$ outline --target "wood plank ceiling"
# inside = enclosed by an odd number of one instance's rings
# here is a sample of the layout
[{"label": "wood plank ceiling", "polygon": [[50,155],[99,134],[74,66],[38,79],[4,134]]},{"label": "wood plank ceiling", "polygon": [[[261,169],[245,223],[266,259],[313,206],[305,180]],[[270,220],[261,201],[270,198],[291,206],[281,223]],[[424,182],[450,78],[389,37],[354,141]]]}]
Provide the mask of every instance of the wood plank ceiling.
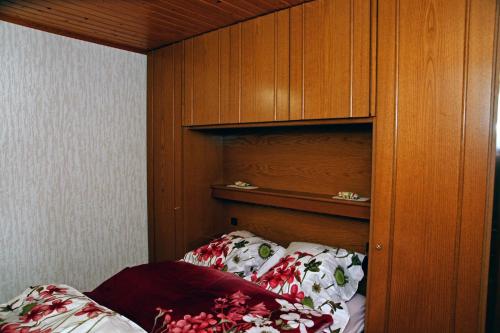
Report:
[{"label": "wood plank ceiling", "polygon": [[0,20],[11,22],[58,34],[137,52],[145,52],[196,35],[270,12],[285,8],[304,2],[304,0],[0,0]]}]

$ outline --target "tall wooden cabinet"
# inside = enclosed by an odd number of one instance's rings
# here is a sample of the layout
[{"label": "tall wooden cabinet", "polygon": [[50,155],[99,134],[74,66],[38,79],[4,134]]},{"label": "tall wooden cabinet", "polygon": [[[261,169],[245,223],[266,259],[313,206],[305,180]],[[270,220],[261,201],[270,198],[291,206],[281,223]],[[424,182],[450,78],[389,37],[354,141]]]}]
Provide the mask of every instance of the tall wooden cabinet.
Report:
[{"label": "tall wooden cabinet", "polygon": [[[175,259],[228,219],[240,206],[224,205],[211,198],[210,185],[221,183],[228,174],[236,169],[233,164],[223,165],[221,156],[228,153],[228,142],[250,145],[260,140],[245,129],[246,136],[225,138],[216,133],[227,133],[229,124],[271,122],[301,120],[298,124],[319,123],[324,119],[367,117],[373,144],[368,287],[365,331],[369,333],[388,332],[484,332],[490,233],[497,91],[496,32],[498,10],[496,0],[315,0],[286,10],[211,32],[153,52],[149,56],[148,155],[150,244],[151,260]],[[287,169],[261,167],[247,156],[251,161],[239,166],[245,170],[271,170],[277,177]],[[222,125],[227,129],[205,132],[190,129],[200,125]],[[261,230],[276,219],[276,212],[270,209]],[[294,222],[305,228],[307,217],[302,216]],[[306,169],[301,162],[293,167],[301,172]],[[281,140],[269,139],[271,147]]]},{"label": "tall wooden cabinet", "polygon": [[181,210],[182,192],[182,132],[182,118],[183,92],[182,88],[183,66],[183,47],[181,42],[161,49],[153,51],[148,54],[148,116],[147,120],[148,180],[148,215],[149,237],[149,261],[161,261],[176,258],[179,252],[178,247],[183,245],[177,236],[183,227]]},{"label": "tall wooden cabinet", "polygon": [[492,184],[493,179],[495,106],[498,89],[495,76],[495,33],[497,10],[495,0],[379,0],[378,7],[377,109],[375,129],[374,178],[371,229],[367,332],[480,332],[484,331],[486,291],[491,225]]}]

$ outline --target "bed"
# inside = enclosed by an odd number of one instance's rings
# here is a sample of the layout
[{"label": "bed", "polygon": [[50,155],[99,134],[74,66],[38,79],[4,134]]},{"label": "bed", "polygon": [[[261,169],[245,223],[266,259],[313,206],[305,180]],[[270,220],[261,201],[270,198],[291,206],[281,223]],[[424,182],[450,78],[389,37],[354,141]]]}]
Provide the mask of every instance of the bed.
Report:
[{"label": "bed", "polygon": [[0,306],[0,332],[34,332],[41,333],[64,332],[207,332],[291,332],[341,332],[345,333],[362,332],[364,325],[364,296],[359,294],[364,276],[362,267],[365,257],[361,253],[309,243],[292,243],[286,249],[274,243],[244,231],[238,231],[223,236],[186,254],[183,260],[149,264],[126,268],[103,283],[91,292],[82,293],[66,285],[47,285],[31,287],[14,299]]}]

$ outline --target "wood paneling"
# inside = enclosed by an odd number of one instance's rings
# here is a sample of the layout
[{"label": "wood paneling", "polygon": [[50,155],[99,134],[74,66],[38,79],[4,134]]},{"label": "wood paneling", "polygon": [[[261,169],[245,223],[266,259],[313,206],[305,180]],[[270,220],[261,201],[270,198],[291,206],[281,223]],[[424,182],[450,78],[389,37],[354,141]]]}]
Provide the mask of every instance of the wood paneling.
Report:
[{"label": "wood paneling", "polygon": [[[464,48],[466,1],[443,2],[425,1],[418,4],[412,1],[401,1],[399,9],[399,24],[398,85],[398,135],[396,156],[397,172],[395,196],[391,287],[388,330],[392,332],[429,330],[431,323],[433,329],[440,332],[452,332],[451,322],[454,304],[454,284],[449,282],[455,280],[455,236],[458,228],[460,187],[462,130]],[[419,312],[418,322],[404,314]],[[441,200],[444,192],[448,200]],[[428,302],[432,294],[432,307]]]},{"label": "wood paneling", "polygon": [[241,25],[234,25],[223,29],[219,31],[220,45],[220,123],[223,124],[239,123],[241,111],[241,61],[242,57],[241,50]]},{"label": "wood paneling", "polygon": [[183,79],[184,57],[184,48],[182,43],[176,43],[171,46],[173,54],[174,78],[174,91],[172,104],[173,110],[171,119],[173,136],[171,144],[173,145],[173,160],[172,162],[174,167],[173,171],[174,183],[169,185],[173,187],[173,191],[175,234],[175,258],[177,258],[185,253],[184,241],[181,236],[184,232],[183,197],[184,189],[183,166],[183,148],[184,146],[182,130],[183,104]]},{"label": "wood paneling", "polygon": [[150,260],[157,261],[175,258],[175,233],[174,210],[174,162],[174,147],[171,143],[174,139],[173,123],[172,123],[174,112],[173,105],[175,90],[173,46],[153,52],[148,58],[150,67],[153,71],[152,81],[153,87],[163,87],[163,89],[155,89],[150,93],[151,103],[148,108],[150,123],[149,131],[150,139],[148,162],[149,198],[149,206],[150,212],[149,217],[153,241],[152,253],[150,253]]},{"label": "wood paneling", "polygon": [[238,180],[246,181],[259,186],[273,189],[334,195],[340,191],[351,191],[356,192],[363,196],[370,196],[371,168],[371,125],[351,125],[349,126],[312,127],[306,128],[296,127],[292,128],[239,130],[224,136],[224,183],[232,183]]},{"label": "wood paneling", "polygon": [[271,121],[274,120],[275,93],[275,25],[274,15],[268,15],[242,23],[242,34],[241,44],[242,52],[241,75],[242,94],[241,95],[241,121],[246,122]]},{"label": "wood paneling", "polygon": [[[378,35],[377,58],[377,93],[376,108],[377,112],[374,123],[373,166],[372,204],[371,211],[370,232],[369,265],[368,278],[367,305],[365,317],[366,332],[386,332],[386,324],[388,320],[388,310],[389,280],[391,269],[390,254],[392,250],[391,241],[391,235],[393,224],[394,182],[396,170],[395,155],[397,95],[396,80],[397,61],[395,57],[397,46],[395,42],[397,34],[395,21],[397,17],[397,6],[396,1],[380,1],[378,5],[379,17],[377,31]],[[382,247],[379,251],[376,247],[377,243]]]},{"label": "wood paneling", "polygon": [[368,116],[370,111],[371,49],[371,27],[372,21],[371,2],[364,0],[316,0],[291,9],[291,82],[291,107],[290,111],[291,119],[305,119],[334,118]]},{"label": "wood paneling", "polygon": [[492,98],[496,1],[432,1],[388,0],[379,2],[377,114],[375,125],[375,175],[371,243],[384,245],[380,251],[371,247],[368,297],[367,330],[377,332],[482,332],[484,327],[484,305],[490,220],[492,147]]},{"label": "wood paneling", "polygon": [[232,129],[245,128],[258,128],[279,127],[283,128],[288,127],[295,127],[300,126],[309,127],[316,126],[339,125],[368,124],[372,124],[375,118],[371,117],[365,117],[361,118],[345,118],[333,119],[311,120],[306,120],[284,121],[278,122],[274,121],[266,122],[241,123],[235,124],[222,124],[208,125],[190,126],[190,129],[195,130],[218,132],[216,131],[224,132]]},{"label": "wood paneling", "polygon": [[370,216],[370,203],[346,200],[333,199],[332,195],[271,189],[261,187],[252,190],[235,188],[224,185],[212,185],[212,196],[215,198],[238,202],[296,210],[358,219],[369,220]]},{"label": "wood paneling", "polygon": [[220,136],[207,134],[194,131],[185,128],[183,131],[183,148],[184,152],[183,157],[183,205],[184,229],[181,236],[184,250],[184,253],[178,253],[179,259],[186,252],[202,244],[206,239],[207,235],[213,235],[216,231],[216,226],[221,217],[221,203],[211,197],[211,190],[210,185],[222,182],[222,140]]},{"label": "wood paneling", "polygon": [[278,1],[266,0],[254,1],[250,0],[228,1],[205,0],[187,1],[183,0],[139,1],[113,0],[108,1],[92,0],[81,1],[71,0],[5,0],[0,2],[0,19],[71,37],[90,41],[138,52],[144,52],[206,32],[254,17],[298,4],[304,0],[282,0]]},{"label": "wood paneling", "polygon": [[182,92],[183,46],[180,42],[165,48],[151,52],[148,56],[148,72],[151,74],[148,81],[148,192],[149,258],[151,262],[175,259],[179,250],[184,248],[177,235],[183,232],[183,217],[181,213],[182,201],[182,135],[181,131],[182,109]]},{"label": "wood paneling", "polygon": [[476,331],[483,332],[485,325],[488,272],[492,215],[495,155],[495,125],[497,124],[498,86],[498,63],[495,73],[494,68],[496,52],[495,43],[495,28],[498,24],[498,2],[491,0],[487,1],[473,0],[469,2],[468,23],[468,33],[466,37],[466,53],[464,97],[463,105],[465,112],[463,121],[462,166],[462,189],[459,213],[462,217],[457,232],[457,242],[455,255],[456,265],[455,305],[454,332],[461,333]]},{"label": "wood paneling", "polygon": [[220,96],[219,92],[220,86],[220,80],[219,33],[217,30],[185,41],[185,62],[186,72],[184,80],[185,98],[185,118],[186,124],[198,125],[213,124],[219,123],[220,119]]},{"label": "wood paneling", "polygon": [[256,122],[278,120],[288,120],[288,114],[289,104],[288,100],[289,80],[289,51],[288,47],[289,31],[289,13],[287,9],[276,13],[250,20],[241,24],[241,113],[240,122]]},{"label": "wood paneling", "polygon": [[185,78],[185,110],[184,125],[190,126],[272,121],[289,119],[289,10],[283,10],[276,13],[270,14],[222,29],[217,30],[185,41],[185,61],[186,65]]},{"label": "wood paneling", "polygon": [[[226,232],[237,230],[248,230],[280,244],[286,246],[293,241],[299,241],[312,242],[345,248],[365,253],[368,239],[369,227],[367,223],[351,219],[282,209],[235,203],[225,203],[223,209],[224,215],[218,222],[218,232]],[[238,226],[232,226],[229,222],[232,217],[238,218]]]}]

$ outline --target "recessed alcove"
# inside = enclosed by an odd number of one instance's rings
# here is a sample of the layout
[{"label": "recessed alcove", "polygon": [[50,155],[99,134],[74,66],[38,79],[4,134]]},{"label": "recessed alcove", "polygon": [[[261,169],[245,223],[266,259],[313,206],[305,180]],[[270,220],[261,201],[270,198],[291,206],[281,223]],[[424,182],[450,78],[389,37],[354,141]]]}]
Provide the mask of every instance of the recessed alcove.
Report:
[{"label": "recessed alcove", "polygon": [[[214,127],[184,128],[184,143],[190,146],[190,153],[184,152],[184,186],[191,189],[192,196],[183,197],[189,207],[200,207],[200,210],[185,211],[184,225],[190,232],[188,246],[192,247],[203,242],[214,233],[244,228],[276,237],[275,241],[288,241],[283,229],[300,225],[303,232],[300,239],[291,230],[289,239],[306,240],[324,239],[324,243],[365,251],[369,236],[370,202],[358,202],[332,199],[340,191],[356,192],[363,197],[371,197],[372,167],[372,123],[343,123],[339,124],[318,124],[294,126],[236,127]],[[238,180],[244,181],[259,187],[255,190],[244,190],[225,187]],[[232,218],[240,221],[237,226],[229,224]]]}]

